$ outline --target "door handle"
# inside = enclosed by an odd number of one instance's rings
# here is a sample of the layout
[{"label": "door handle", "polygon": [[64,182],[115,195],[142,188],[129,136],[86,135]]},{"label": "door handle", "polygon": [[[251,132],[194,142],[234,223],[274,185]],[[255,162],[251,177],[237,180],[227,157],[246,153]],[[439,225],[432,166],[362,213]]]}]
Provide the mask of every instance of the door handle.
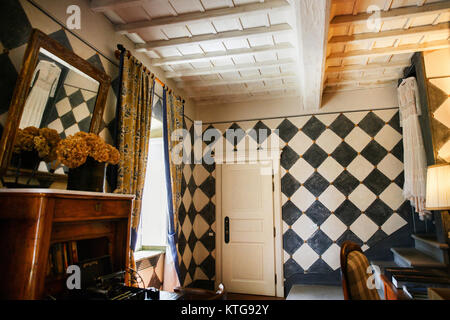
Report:
[{"label": "door handle", "polygon": [[229,243],[230,237],[229,221],[229,217],[225,217],[224,222],[224,233],[225,243]]}]

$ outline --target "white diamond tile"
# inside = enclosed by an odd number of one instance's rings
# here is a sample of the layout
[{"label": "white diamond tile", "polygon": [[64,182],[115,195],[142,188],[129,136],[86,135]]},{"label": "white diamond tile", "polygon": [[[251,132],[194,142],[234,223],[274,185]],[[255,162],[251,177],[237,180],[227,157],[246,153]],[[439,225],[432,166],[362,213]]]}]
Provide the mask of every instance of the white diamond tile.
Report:
[{"label": "white diamond tile", "polygon": [[303,212],[307,210],[315,200],[315,198],[313,194],[308,191],[305,187],[301,186],[293,195],[290,200]]},{"label": "white diamond tile", "polygon": [[72,110],[72,107],[68,98],[64,98],[57,103],[56,104],[56,108],[57,112],[60,117]]},{"label": "white diamond tile", "polygon": [[186,187],[186,190],[183,196],[183,198],[182,200],[185,207],[186,211],[188,210],[192,202],[192,198],[189,190]]},{"label": "white diamond tile", "polygon": [[391,151],[394,146],[400,141],[402,137],[400,133],[388,125],[386,125],[379,131],[375,137],[375,140],[386,149],[386,150]]},{"label": "white diamond tile", "polygon": [[385,203],[392,209],[395,211],[396,210],[402,205],[405,200],[402,189],[395,183],[391,183],[380,195],[380,199]]},{"label": "white diamond tile", "polygon": [[332,182],[341,174],[344,169],[338,162],[331,157],[327,157],[327,159],[319,166],[318,171],[322,176],[330,182]]},{"label": "white diamond tile", "polygon": [[340,206],[345,199],[346,199],[344,195],[332,185],[330,185],[319,197],[319,201],[329,210],[333,212]]},{"label": "white diamond tile", "polygon": [[209,225],[208,224],[201,216],[202,215],[197,214],[194,220],[193,229],[194,232],[197,238],[201,238],[209,229]]},{"label": "white diamond tile", "polygon": [[340,114],[338,113],[333,113],[329,114],[325,114],[315,115],[316,118],[321,121],[324,125],[329,126],[335,121]]},{"label": "white diamond tile", "polygon": [[283,251],[283,255],[284,263],[285,263],[290,259],[290,255],[284,250]]},{"label": "white diamond tile", "polygon": [[310,147],[313,143],[313,141],[306,135],[301,131],[299,131],[289,142],[289,146],[299,155],[303,155]]},{"label": "white diamond tile", "polygon": [[373,202],[376,198],[376,195],[372,192],[365,186],[361,183],[349,196],[349,200],[359,209],[364,212]]},{"label": "white diamond tile", "polygon": [[186,218],[181,228],[183,233],[187,239],[189,236],[192,231],[192,225],[189,218]]},{"label": "white diamond tile", "polygon": [[191,261],[192,257],[192,253],[189,246],[187,245],[186,244],[182,258],[182,260],[187,267],[188,267]]},{"label": "white diamond tile", "polygon": [[200,186],[209,176],[209,172],[205,169],[203,165],[196,165],[193,171],[193,177],[195,182],[197,186]]},{"label": "white diamond tile", "polygon": [[401,217],[396,213],[395,213],[382,225],[381,229],[388,235],[390,235],[408,223]]},{"label": "white diamond tile", "polygon": [[308,239],[318,228],[318,227],[306,214],[302,214],[298,220],[292,225],[292,229],[304,240]]},{"label": "white diamond tile", "polygon": [[374,233],[378,230],[378,226],[369,218],[364,214],[361,214],[350,227],[350,230],[364,242],[365,242],[371,238]]},{"label": "white diamond tile", "polygon": [[289,121],[298,128],[301,128],[309,121],[310,117],[311,116],[303,116],[301,117],[289,118]]},{"label": "white diamond tile", "polygon": [[317,140],[316,142],[320,148],[321,147],[326,153],[331,154],[342,141],[342,139],[338,136],[331,130],[330,129],[326,129],[320,136]]},{"label": "white diamond tile", "polygon": [[185,177],[186,183],[188,183],[191,177],[192,173],[190,165],[185,165],[183,169],[183,176]]},{"label": "white diamond tile", "polygon": [[194,278],[196,280],[210,280],[204,273],[201,269],[200,267],[197,267],[195,271]]},{"label": "white diamond tile", "polygon": [[347,166],[347,171],[360,181],[362,181],[373,171],[375,167],[366,159],[363,156],[359,155]]},{"label": "white diamond tile", "polygon": [[90,112],[88,108],[86,103],[83,103],[73,109],[73,113],[76,121],[79,122],[84,119],[90,116]]},{"label": "white diamond tile", "polygon": [[64,131],[64,128],[60,119],[59,118],[55,120],[48,125],[48,128],[56,130],[59,134],[60,133]]},{"label": "white diamond tile", "polygon": [[369,113],[366,111],[362,112],[350,112],[345,114],[345,116],[355,124],[359,124],[359,122]]},{"label": "white diamond tile", "polygon": [[440,122],[448,128],[450,128],[450,98],[446,98],[448,99],[433,113],[434,118]]},{"label": "white diamond tile", "polygon": [[393,180],[404,170],[404,166],[403,163],[394,156],[392,154],[388,154],[377,166],[378,171],[379,170],[386,176],[391,180]]},{"label": "white diamond tile", "polygon": [[364,252],[369,249],[369,246],[366,244],[365,244],[361,246],[361,250]]},{"label": "white diamond tile", "polygon": [[371,140],[371,137],[359,127],[355,127],[345,138],[345,142],[351,146],[355,151],[360,152],[364,149]]},{"label": "white diamond tile", "polygon": [[193,196],[193,203],[195,207],[196,210],[199,211],[203,209],[205,205],[209,202],[209,198],[205,195],[201,189],[197,188]]},{"label": "white diamond tile", "polygon": [[340,247],[334,243],[322,254],[321,258],[334,270],[337,270],[340,266]]},{"label": "white diamond tile", "polygon": [[329,216],[329,217],[320,227],[320,228],[331,240],[335,241],[347,230],[347,226],[338,218],[333,214]]},{"label": "white diamond tile", "polygon": [[[66,137],[67,136],[74,135],[74,134],[79,132],[80,131],[79,127],[77,123],[74,124],[70,127],[65,130]],[[108,132],[109,132],[109,130],[105,130]],[[104,129],[102,132],[105,131]]]},{"label": "white diamond tile", "polygon": [[289,171],[291,175],[293,175],[300,183],[304,183],[314,172],[315,171],[313,167],[307,162],[302,158],[301,158],[291,167]]},{"label": "white diamond tile", "polygon": [[314,263],[318,258],[319,260],[319,255],[306,243],[305,243],[294,253],[293,257],[296,262],[305,270],[308,270]]},{"label": "white diamond tile", "polygon": [[375,114],[384,121],[387,122],[389,122],[392,118],[398,111],[397,107],[396,109],[378,110],[374,110],[373,113]]},{"label": "white diamond tile", "polygon": [[195,247],[194,246],[193,257],[195,262],[198,266],[200,264],[208,257],[209,253],[208,251],[200,241],[197,241]]}]

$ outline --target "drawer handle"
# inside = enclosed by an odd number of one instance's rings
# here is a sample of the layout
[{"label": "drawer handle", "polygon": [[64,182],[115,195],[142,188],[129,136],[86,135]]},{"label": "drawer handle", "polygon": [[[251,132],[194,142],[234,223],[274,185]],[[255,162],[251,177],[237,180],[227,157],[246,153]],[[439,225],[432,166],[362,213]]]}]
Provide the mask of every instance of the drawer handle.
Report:
[{"label": "drawer handle", "polygon": [[101,203],[96,203],[95,206],[95,211],[101,211],[102,205]]}]

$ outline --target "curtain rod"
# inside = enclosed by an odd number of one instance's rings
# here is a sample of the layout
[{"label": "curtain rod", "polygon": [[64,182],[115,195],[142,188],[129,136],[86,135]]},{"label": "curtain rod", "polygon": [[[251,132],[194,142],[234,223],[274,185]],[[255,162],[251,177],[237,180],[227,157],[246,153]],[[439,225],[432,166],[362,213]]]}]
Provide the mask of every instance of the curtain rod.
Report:
[{"label": "curtain rod", "polygon": [[[144,72],[147,72],[151,77],[153,79],[161,85],[164,89],[168,90],[169,94],[175,91],[171,90],[173,89],[169,89],[167,85],[163,82],[153,73],[145,66],[144,67]],[[115,55],[117,59],[120,59],[120,55],[123,53],[124,54],[126,53],[128,58],[132,55],[130,51],[125,48],[122,44],[118,44],[117,47],[119,49],[115,51]],[[174,95],[177,99],[182,101],[183,105],[186,101],[180,96],[178,96]]]}]

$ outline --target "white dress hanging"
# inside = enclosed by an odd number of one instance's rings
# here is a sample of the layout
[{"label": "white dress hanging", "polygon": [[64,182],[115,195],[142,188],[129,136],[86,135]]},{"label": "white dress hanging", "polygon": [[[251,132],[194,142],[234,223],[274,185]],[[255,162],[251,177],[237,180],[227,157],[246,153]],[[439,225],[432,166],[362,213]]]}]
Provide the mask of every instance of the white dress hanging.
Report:
[{"label": "white dress hanging", "polygon": [[31,83],[32,89],[26,101],[19,127],[23,129],[27,127],[32,126],[39,128],[41,123],[43,114],[49,97],[53,97],[56,91],[59,78],[61,73],[61,69],[57,65],[52,62],[41,60],[38,64],[34,72]]},{"label": "white dress hanging", "polygon": [[413,76],[404,80],[398,88],[398,94],[400,118],[400,125],[403,129],[404,165],[404,172],[405,180],[403,190],[403,194],[406,199],[410,200],[411,204],[419,214],[421,219],[423,219],[431,214],[429,211],[425,210],[426,182],[426,175],[427,165],[420,125],[418,117],[421,113],[420,101],[416,79]]}]

